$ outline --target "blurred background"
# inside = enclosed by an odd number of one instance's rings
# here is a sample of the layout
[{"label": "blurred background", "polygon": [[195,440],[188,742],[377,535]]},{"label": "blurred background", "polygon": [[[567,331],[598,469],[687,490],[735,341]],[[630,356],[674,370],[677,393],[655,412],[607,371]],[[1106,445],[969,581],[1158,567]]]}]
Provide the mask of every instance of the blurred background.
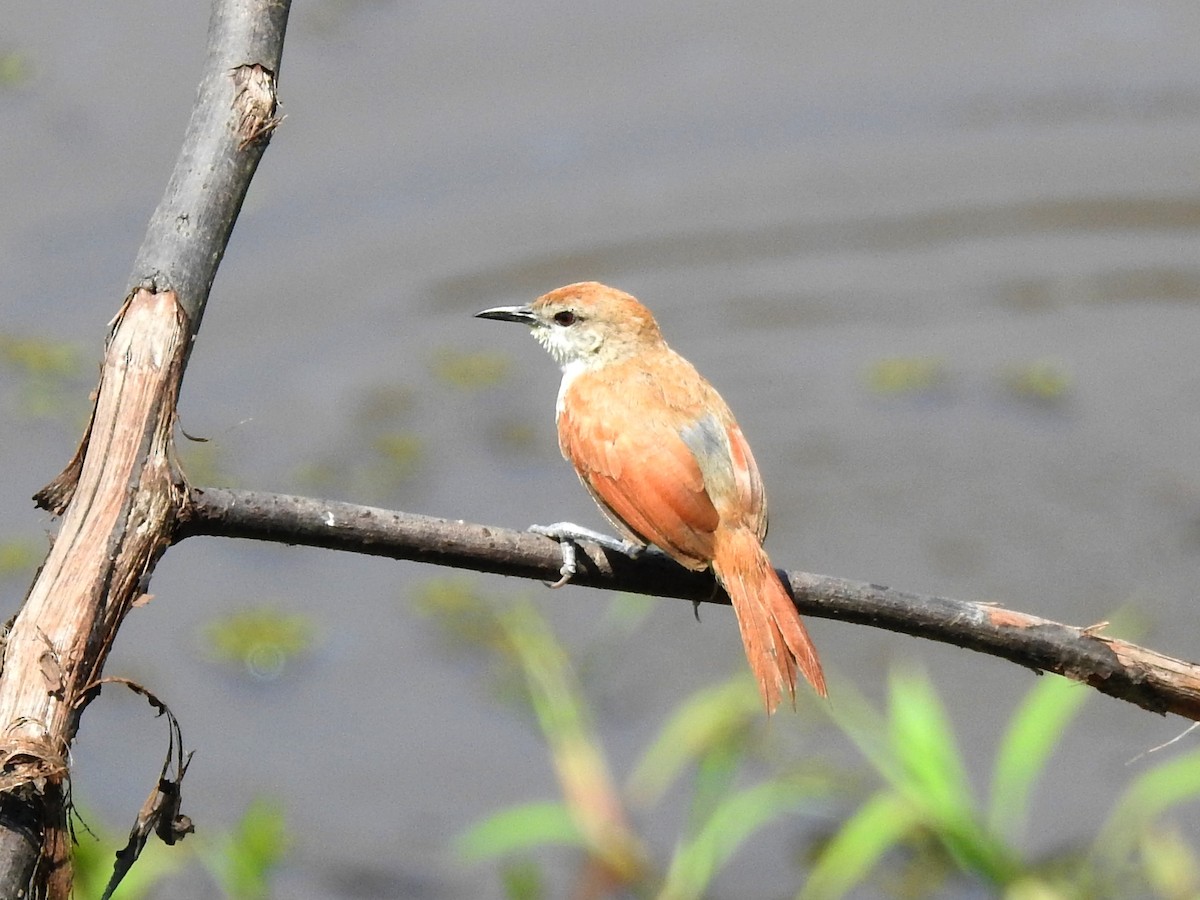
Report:
[{"label": "blurred background", "polygon": [[[522,330],[472,319],[482,307],[524,302],[563,283],[596,278],[636,294],[654,311],[668,339],[724,393],[757,453],[772,506],[770,549],[775,565],[1006,605],[1078,626],[1115,618],[1119,633],[1173,655],[1196,659],[1200,549],[1200,64],[1200,6],[1181,0],[950,2],[439,2],[296,2],[279,80],[285,119],[260,167],[216,283],[180,401],[186,467],[195,483],[306,493],[509,527],[568,519],[599,528],[600,517],[557,451],[552,422],[558,370]],[[293,841],[278,891],[291,897],[502,896],[494,867],[463,865],[452,842],[469,824],[507,805],[557,795],[550,758],[530,716],[503,701],[484,653],[456,650],[413,602],[454,574],[410,563],[199,538],[169,550],[152,583],[153,602],[129,616],[107,671],[144,682],[173,708],[196,755],[184,786],[184,809],[204,832],[231,826],[255,797],[278,803]],[[3,615],[16,611],[55,524],[28,499],[67,462],[81,431],[104,335],[183,134],[203,58],[208,5],[121,1],[95,8],[58,2],[12,8],[0,37],[0,359]],[[619,780],[683,699],[745,666],[730,611],[652,602],[617,641],[604,594],[465,575],[455,589],[497,598],[528,597],[579,661],[597,735]],[[1035,677],[1009,663],[868,628],[816,621],[809,625],[835,682],[881,705],[895,665],[925,669],[945,703],[973,779],[982,784],[1006,720]],[[1095,695],[1065,736],[1031,808],[1030,853],[1084,840],[1137,769],[1130,759],[1180,732],[1183,725]],[[123,833],[157,775],[167,737],[143,700],[110,690],[87,711],[75,751],[75,795],[93,826]],[[796,848],[823,823],[819,815],[793,817],[757,835],[716,878],[713,896],[789,896],[803,879]],[[798,712],[775,717],[768,738],[807,760],[849,762],[847,741],[803,695]],[[668,801],[638,819],[654,852],[669,857],[682,812]]]}]

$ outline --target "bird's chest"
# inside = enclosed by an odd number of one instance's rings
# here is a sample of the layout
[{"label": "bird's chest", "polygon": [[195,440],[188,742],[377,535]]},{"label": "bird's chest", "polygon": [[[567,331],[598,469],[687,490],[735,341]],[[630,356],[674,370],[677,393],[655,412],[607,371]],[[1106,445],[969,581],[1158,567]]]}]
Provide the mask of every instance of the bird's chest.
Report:
[{"label": "bird's chest", "polygon": [[673,407],[652,371],[628,366],[573,370],[569,366],[564,369],[556,404],[556,417],[560,430],[570,422],[589,431],[614,435],[637,425],[645,429],[653,429],[665,426],[664,417]]},{"label": "bird's chest", "polygon": [[556,420],[561,421],[564,411],[568,403],[568,396],[577,380],[588,372],[588,367],[581,362],[575,361],[563,367],[561,381],[556,402]]}]

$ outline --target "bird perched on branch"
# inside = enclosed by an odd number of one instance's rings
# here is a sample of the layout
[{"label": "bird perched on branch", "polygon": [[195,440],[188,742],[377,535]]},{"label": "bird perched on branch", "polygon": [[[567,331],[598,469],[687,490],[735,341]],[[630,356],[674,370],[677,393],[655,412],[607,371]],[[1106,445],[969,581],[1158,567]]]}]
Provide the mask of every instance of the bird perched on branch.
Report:
[{"label": "bird perched on branch", "polygon": [[555,289],[527,306],[497,307],[477,313],[482,318],[524,323],[561,366],[563,373],[556,409],[560,449],[609,520],[626,539],[620,542],[567,522],[536,529],[561,541],[564,555],[561,585],[574,573],[574,540],[588,539],[633,555],[651,543],[689,570],[712,570],[732,602],[748,659],[769,713],[774,711],[786,690],[794,702],[797,672],[802,673],[819,695],[827,694],[819,658],[792,601],[761,546],[767,530],[766,502],[761,478],[749,446],[726,403],[693,366],[667,346],[651,313],[633,296],[593,281]]}]

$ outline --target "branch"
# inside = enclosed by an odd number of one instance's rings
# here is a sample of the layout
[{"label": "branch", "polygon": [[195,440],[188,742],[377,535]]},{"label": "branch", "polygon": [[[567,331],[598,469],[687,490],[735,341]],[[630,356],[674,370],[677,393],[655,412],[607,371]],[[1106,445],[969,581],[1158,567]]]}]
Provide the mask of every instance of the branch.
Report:
[{"label": "branch", "polygon": [[204,69],[189,123],[170,179],[150,222],[134,263],[129,285],[130,294],[138,288],[175,291],[182,307],[197,331],[208,295],[251,180],[279,119],[275,118],[277,81],[290,3],[279,0],[214,0]]},{"label": "branch", "polygon": [[[800,572],[782,572],[801,613],[885,629],[954,645],[996,656],[1040,672],[1053,672],[1087,684],[1101,692],[1159,713],[1172,713],[1200,721],[1200,666],[1100,634],[1101,627],[1073,627],[990,604],[914,594],[876,585]],[[194,488],[175,540],[198,535],[235,537],[348,551],[546,581],[558,579],[561,557],[556,541],[536,534],[350,504],[262,492]],[[661,553],[649,552],[634,560],[586,543],[581,548],[576,585],[706,602],[729,603],[707,574],[687,572]]]},{"label": "branch", "polygon": [[40,505],[63,516],[59,532],[6,639],[0,683],[0,897],[68,897],[71,887],[66,801],[69,796],[69,752],[83,709],[92,697],[120,625],[145,586],[175,530],[175,518],[185,503],[185,486],[174,460],[173,431],[180,385],[210,287],[251,178],[275,122],[274,74],[278,69],[289,5],[281,0],[216,0],[211,18],[206,66],[183,144],[165,196],[153,216],[134,268],[130,290],[111,324],[91,421],[68,468],[34,498]]}]

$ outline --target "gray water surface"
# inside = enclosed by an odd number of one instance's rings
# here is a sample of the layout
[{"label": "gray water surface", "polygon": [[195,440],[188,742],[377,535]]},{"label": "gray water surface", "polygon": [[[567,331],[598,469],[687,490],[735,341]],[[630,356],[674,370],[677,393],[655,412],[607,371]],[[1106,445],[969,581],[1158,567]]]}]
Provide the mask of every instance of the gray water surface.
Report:
[{"label": "gray water surface", "polygon": [[[329,493],[430,514],[514,527],[568,518],[598,527],[601,521],[556,450],[552,414],[558,372],[521,330],[472,319],[479,308],[521,302],[566,282],[598,278],[639,295],[655,312],[669,341],[720,387],[754,446],[771,500],[775,564],[1009,606],[1080,626],[1132,609],[1145,644],[1187,658],[1197,656],[1200,489],[1200,260],[1200,7],[1191,2],[759,2],[556,4],[514,2],[296,4],[281,77],[285,119],[263,161],[219,276],[180,401],[183,428],[209,438],[223,473],[239,486],[303,492],[302,466],[362,459],[370,429],[354,416],[366,395],[400,388],[423,451],[417,476],[374,495],[351,483]],[[153,580],[154,602],[129,617],[108,672],[140,678],[173,706],[197,755],[186,782],[185,809],[203,829],[232,823],[256,794],[280,798],[298,839],[280,896],[500,896],[493,871],[459,867],[448,845],[466,824],[506,804],[555,795],[549,760],[531,725],[492,702],[483,664],[449,653],[405,598],[440,571],[412,564],[229,541],[191,540],[169,551]],[[116,2],[99,9],[55,2],[12,9],[0,50],[22,55],[32,75],[0,91],[0,303],[4,332],[79,342],[94,359],[183,132],[204,51],[205,5]],[[602,736],[621,774],[682,698],[744,665],[731,613],[664,601],[593,677]],[[810,626],[830,670],[881,701],[892,665],[909,659],[927,668],[941,691],[982,789],[1001,728],[1034,676],[1007,663],[867,628],[817,621]],[[1030,854],[1087,836],[1137,770],[1125,762],[1183,727],[1096,695],[1066,738],[1033,808]],[[158,771],[162,730],[141,701],[108,693],[86,716],[76,750],[76,793],[113,827],[124,829]],[[278,681],[254,684],[203,659],[197,634],[213,618],[261,601],[314,618],[321,638],[316,654]],[[0,483],[7,537],[53,530],[27,500],[71,455],[77,428],[27,422],[5,432]],[[787,896],[800,882],[792,855],[806,825],[795,821],[759,835],[719,879],[717,896]],[[487,591],[530,594],[570,644],[584,645],[604,607],[596,594],[483,578]],[[438,353],[488,351],[510,357],[510,379],[491,391],[457,391],[432,373]],[[870,387],[879,362],[896,358],[936,363],[937,389],[894,395]],[[1067,383],[1049,403],[1013,391],[1009,378],[1043,361]],[[681,826],[670,808],[643,822],[665,859]],[[803,746],[845,760],[847,747],[819,730]],[[814,732],[803,711],[773,727]],[[2,584],[10,612],[28,582]],[[527,436],[518,450],[495,438],[512,428]]]}]

